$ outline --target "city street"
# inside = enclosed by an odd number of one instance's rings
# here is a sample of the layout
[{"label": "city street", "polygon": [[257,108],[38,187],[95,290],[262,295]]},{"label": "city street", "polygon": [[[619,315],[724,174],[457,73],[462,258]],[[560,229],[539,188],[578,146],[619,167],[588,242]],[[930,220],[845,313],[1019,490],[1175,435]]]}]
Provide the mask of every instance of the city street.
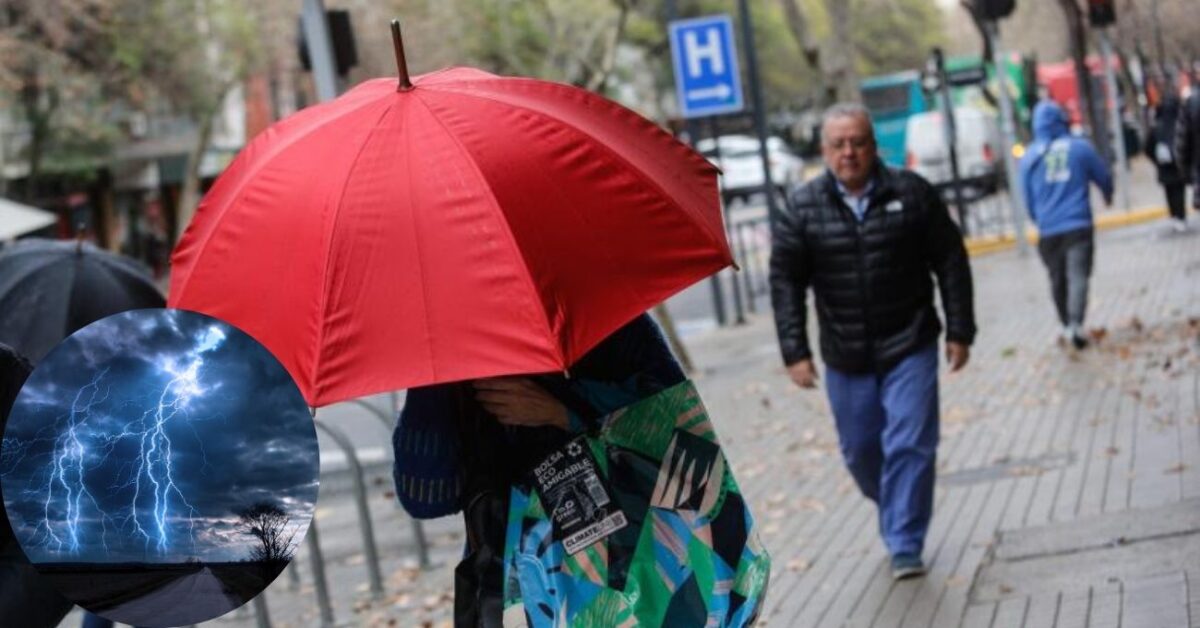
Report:
[{"label": "city street", "polygon": [[[590,468],[575,445],[538,468],[542,494],[512,534],[539,557],[506,594],[564,625],[731,623],[804,628],[1200,628],[1200,23],[1196,0],[932,0],[542,1],[158,0],[151,11],[135,0],[16,0],[0,14],[0,394],[6,527],[0,569],[0,624],[50,628],[69,604],[39,601],[23,560],[116,586],[116,570],[158,569],[192,578],[148,580],[124,619],[138,625],[193,621],[265,585],[246,565],[286,569],[249,603],[199,625],[216,628],[453,627],[456,568],[467,552],[462,515],[418,522],[396,499],[392,437],[408,391],[436,383],[473,381],[480,408],[505,425],[578,426],[583,404],[611,410],[664,381],[661,346],[613,329],[648,311],[704,401],[713,429],[662,430],[663,405]],[[30,375],[69,373],[70,385],[24,385],[28,373],[80,330],[116,314],[165,308],[208,315],[240,330],[275,358],[203,362],[226,338],[209,325],[185,362],[135,348],[151,327],[104,334],[104,351],[137,366],[117,377],[92,354]],[[405,500],[450,499],[518,481],[487,449],[422,427],[415,417],[399,449],[457,455],[456,468],[405,472]],[[311,410],[319,456],[282,447],[269,389],[251,376],[275,365],[303,428]],[[878,512],[849,474],[824,385],[831,380],[855,473],[867,490],[880,463],[892,556],[883,545]],[[951,310],[951,347],[939,346],[938,448],[933,462],[930,300]],[[779,275],[799,285],[777,285],[788,358],[804,356],[794,332],[807,323],[813,361],[782,365],[769,285],[774,225]],[[820,359],[814,289],[836,334],[829,359],[881,373],[840,380]],[[542,458],[531,431],[504,442],[502,458]],[[481,377],[563,373],[566,390]],[[171,447],[163,417],[176,417],[203,448]],[[919,560],[914,554],[926,517],[934,471],[933,515]],[[57,625],[76,628],[92,617],[76,606]],[[877,426],[879,408],[920,419]],[[701,415],[690,392],[678,427]],[[204,426],[248,426],[262,440]],[[491,614],[486,594],[458,601]],[[852,442],[880,427],[883,444]],[[978,333],[968,351],[970,297]],[[944,283],[931,291],[925,273],[936,269]],[[127,396],[100,389],[129,380]],[[806,320],[791,306],[808,294]],[[958,244],[970,259],[973,293]]]},{"label": "city street", "polygon": [[[925,554],[931,570],[927,578],[892,583],[869,503],[857,494],[841,462],[824,394],[796,390],[780,368],[770,315],[753,315],[745,326],[692,335],[687,344],[700,371],[695,376],[775,564],[762,624],[772,626],[1065,626],[1188,627],[1200,621],[1200,386],[1200,235],[1171,235],[1160,222],[1101,233],[1090,320],[1095,346],[1081,353],[1066,353],[1054,343],[1057,329],[1039,261],[1011,250],[974,260],[980,335],[967,371],[944,378],[937,506]],[[326,470],[317,517],[337,622],[346,625],[449,625],[453,567],[461,551],[461,523],[453,517],[426,524],[433,568],[419,570],[411,523],[393,503],[386,467],[376,467],[369,477],[370,505],[382,563],[384,593],[371,600],[359,524],[344,473]],[[305,544],[297,558],[298,586],[285,573],[266,593],[273,626],[310,626],[320,618],[313,594],[311,554]],[[208,623],[215,626],[253,626],[255,617],[248,610]]]}]

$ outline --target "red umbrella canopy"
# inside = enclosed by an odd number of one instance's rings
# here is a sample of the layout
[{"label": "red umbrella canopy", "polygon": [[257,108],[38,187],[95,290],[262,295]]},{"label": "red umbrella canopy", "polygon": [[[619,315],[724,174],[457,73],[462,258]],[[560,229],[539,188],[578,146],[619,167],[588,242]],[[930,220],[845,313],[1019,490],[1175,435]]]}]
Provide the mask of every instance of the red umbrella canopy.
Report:
[{"label": "red umbrella canopy", "polygon": [[229,322],[261,341],[288,368],[310,405],[319,406],[375,392],[496,375],[563,370],[615,329],[674,293],[731,263],[720,208],[715,169],[709,162],[646,119],[590,92],[553,82],[497,76],[469,68],[454,68],[417,77],[411,90],[398,90],[395,78],[365,81],[338,99],[303,110],[265,130],[244,149],[208,192],[174,253],[168,306],[203,312]]}]

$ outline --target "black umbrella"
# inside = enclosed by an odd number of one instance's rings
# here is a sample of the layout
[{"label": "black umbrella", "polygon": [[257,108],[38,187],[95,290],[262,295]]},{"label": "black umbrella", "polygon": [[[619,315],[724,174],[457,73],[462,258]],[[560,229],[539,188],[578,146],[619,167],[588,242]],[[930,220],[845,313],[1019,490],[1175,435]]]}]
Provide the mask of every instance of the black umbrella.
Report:
[{"label": "black umbrella", "polygon": [[165,307],[165,301],[145,267],[134,260],[105,251],[88,243],[39,239],[26,239],[0,250],[0,343],[8,344],[35,363],[66,337],[90,323],[113,314],[133,309]]}]

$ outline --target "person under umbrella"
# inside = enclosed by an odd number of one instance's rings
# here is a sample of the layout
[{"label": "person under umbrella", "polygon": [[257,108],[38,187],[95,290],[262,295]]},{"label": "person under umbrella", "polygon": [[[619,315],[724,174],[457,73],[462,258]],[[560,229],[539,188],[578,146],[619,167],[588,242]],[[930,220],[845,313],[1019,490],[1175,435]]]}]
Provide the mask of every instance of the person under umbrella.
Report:
[{"label": "person under umbrella", "polygon": [[501,626],[504,539],[510,485],[522,482],[532,466],[577,435],[591,429],[600,417],[682,382],[686,378],[653,319],[645,313],[618,330],[585,355],[570,371],[570,379],[561,374],[491,378],[410,389],[393,435],[394,475],[399,501],[414,518],[433,518],[462,511],[466,530],[466,555],[455,571],[455,624],[463,626]]},{"label": "person under umbrella", "polygon": [[[14,534],[7,516],[0,509],[0,617],[15,621],[20,625],[35,628],[56,626],[72,607],[72,603],[61,596],[50,580],[42,577],[24,555]],[[21,387],[33,369],[29,361],[5,344],[0,343],[0,435],[4,430],[8,416]]]},{"label": "person under umbrella", "polygon": [[86,242],[33,239],[26,239],[0,250],[0,341],[8,344],[35,364],[62,340],[78,329],[109,315],[133,309],[164,307],[165,301],[146,269],[132,259],[110,253]]}]

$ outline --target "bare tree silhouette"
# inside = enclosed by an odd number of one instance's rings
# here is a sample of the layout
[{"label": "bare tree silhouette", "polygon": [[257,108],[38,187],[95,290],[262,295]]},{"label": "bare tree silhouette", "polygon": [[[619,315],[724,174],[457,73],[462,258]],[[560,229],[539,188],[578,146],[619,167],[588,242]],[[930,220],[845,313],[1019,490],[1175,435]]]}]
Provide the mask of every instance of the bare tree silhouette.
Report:
[{"label": "bare tree silhouette", "polygon": [[282,507],[269,501],[260,501],[240,510],[236,513],[247,534],[256,538],[259,543],[250,552],[250,560],[282,568],[289,562],[295,549],[293,541],[298,529],[294,526],[289,530],[290,517]]}]

